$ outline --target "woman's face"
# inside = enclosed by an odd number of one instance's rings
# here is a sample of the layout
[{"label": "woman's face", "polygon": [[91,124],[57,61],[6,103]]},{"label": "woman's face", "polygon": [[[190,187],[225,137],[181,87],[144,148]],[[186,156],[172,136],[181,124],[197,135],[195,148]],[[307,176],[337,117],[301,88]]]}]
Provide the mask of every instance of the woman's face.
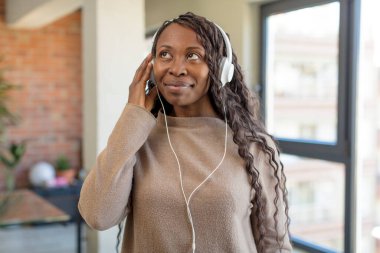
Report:
[{"label": "woman's face", "polygon": [[205,59],[205,49],[198,40],[196,34],[192,29],[173,23],[168,26],[161,34],[156,45],[156,53],[153,66],[156,82],[161,93],[170,104],[173,105],[176,116],[198,116],[212,113],[213,111],[209,98],[207,94],[209,87],[209,77],[208,79],[209,69]]}]

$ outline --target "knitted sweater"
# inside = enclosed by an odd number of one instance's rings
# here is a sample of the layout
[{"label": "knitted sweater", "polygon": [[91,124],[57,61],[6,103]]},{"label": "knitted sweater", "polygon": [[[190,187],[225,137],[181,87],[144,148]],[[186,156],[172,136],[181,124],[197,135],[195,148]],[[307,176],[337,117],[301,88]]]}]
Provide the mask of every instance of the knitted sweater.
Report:
[{"label": "knitted sweater", "polygon": [[[191,253],[192,233],[181,188],[177,161],[169,145],[163,113],[156,118],[143,108],[132,104],[127,104],[108,140],[106,148],[97,157],[96,164],[90,171],[82,187],[79,203],[79,210],[88,225],[97,230],[105,230],[114,226],[126,219],[125,231],[123,236],[122,253]],[[251,200],[255,194],[250,184],[248,174],[244,167],[244,161],[238,154],[238,148],[232,139],[232,131],[228,127],[228,137],[226,157],[220,167],[194,194],[189,203],[195,231],[196,252],[209,253],[257,252],[254,236],[254,227],[255,217]],[[222,158],[225,146],[225,122],[221,119],[209,117],[168,117],[169,133],[173,147],[177,154],[181,166],[184,192],[188,198],[191,193],[216,167]],[[263,194],[267,200],[265,221],[268,235],[264,238],[266,252],[280,252],[275,236],[284,234],[285,217],[280,199],[279,228],[275,229],[273,215],[275,211],[274,200],[274,187],[276,183],[273,170],[269,165],[266,156],[253,144],[251,151],[260,174],[260,180],[263,187]],[[291,248],[288,235],[285,235],[283,252],[290,252]]]}]

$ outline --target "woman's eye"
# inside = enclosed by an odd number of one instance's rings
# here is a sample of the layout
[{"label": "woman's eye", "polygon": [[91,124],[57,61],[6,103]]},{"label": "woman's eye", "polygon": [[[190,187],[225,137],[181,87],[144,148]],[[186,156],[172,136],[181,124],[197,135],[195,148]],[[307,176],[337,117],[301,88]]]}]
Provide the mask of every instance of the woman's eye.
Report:
[{"label": "woman's eye", "polygon": [[160,57],[166,59],[170,59],[171,57],[169,53],[165,51],[164,51],[160,53]]},{"label": "woman's eye", "polygon": [[189,53],[188,55],[188,59],[193,60],[197,60],[201,58],[197,55],[198,54],[193,53]]}]

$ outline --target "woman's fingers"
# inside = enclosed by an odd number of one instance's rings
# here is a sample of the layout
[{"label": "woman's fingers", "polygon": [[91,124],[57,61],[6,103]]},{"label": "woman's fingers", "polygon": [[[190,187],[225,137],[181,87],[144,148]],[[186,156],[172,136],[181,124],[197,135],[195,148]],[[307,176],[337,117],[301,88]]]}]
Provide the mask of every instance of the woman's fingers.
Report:
[{"label": "woman's fingers", "polygon": [[150,62],[149,62],[143,73],[143,76],[141,77],[141,81],[145,82],[144,83],[149,79],[153,64]]},{"label": "woman's fingers", "polygon": [[133,78],[133,83],[135,84],[139,83],[144,75],[145,72],[148,65],[149,65],[152,58],[151,54],[148,54],[148,55],[143,61],[137,69],[135,73],[134,80]]},{"label": "woman's fingers", "polygon": [[[147,104],[145,91],[145,87],[151,71],[152,71],[152,66],[151,59],[152,61],[152,56],[153,55],[149,54],[140,65],[137,69],[135,75],[131,84],[129,87],[129,95],[128,102],[134,104],[139,105],[143,107],[145,106],[147,109]],[[148,102],[149,107],[151,103],[152,102]]]}]

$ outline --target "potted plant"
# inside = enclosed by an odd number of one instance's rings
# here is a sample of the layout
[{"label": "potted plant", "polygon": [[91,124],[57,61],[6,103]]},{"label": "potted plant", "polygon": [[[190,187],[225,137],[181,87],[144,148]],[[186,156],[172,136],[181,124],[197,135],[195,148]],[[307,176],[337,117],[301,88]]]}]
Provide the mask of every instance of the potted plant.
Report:
[{"label": "potted plant", "polygon": [[64,155],[61,155],[56,159],[55,164],[56,173],[57,177],[60,177],[66,179],[67,183],[71,184],[73,181],[75,177],[76,172],[74,168],[71,167],[71,164],[68,158]]}]

